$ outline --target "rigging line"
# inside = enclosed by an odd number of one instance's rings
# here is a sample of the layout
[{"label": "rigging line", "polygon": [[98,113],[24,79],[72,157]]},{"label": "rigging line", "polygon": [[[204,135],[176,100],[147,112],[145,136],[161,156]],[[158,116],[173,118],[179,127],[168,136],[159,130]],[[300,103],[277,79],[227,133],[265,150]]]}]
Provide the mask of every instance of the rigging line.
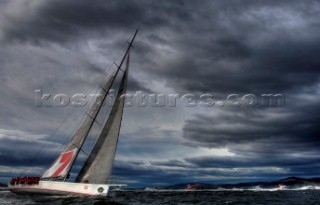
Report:
[{"label": "rigging line", "polygon": [[[102,83],[100,82],[104,82],[107,80],[104,80],[110,77],[107,75],[98,75],[100,76],[96,77],[96,80],[92,81],[95,83],[92,83],[92,88],[87,88],[85,92],[88,93],[93,93],[93,91],[97,90],[97,87],[101,87],[100,88],[102,87],[98,85]],[[125,44],[123,44],[121,49],[119,49],[119,51],[112,56],[118,56],[116,57],[111,57],[117,59],[121,57],[120,53],[123,53],[123,51],[125,48],[126,47]],[[113,65],[114,64],[110,63],[109,64],[105,66],[104,72],[108,74],[111,69],[112,67],[113,69]]]},{"label": "rigging line", "polygon": [[[105,82],[105,79],[109,76],[104,75],[100,75],[92,82],[97,82],[95,85],[94,83],[94,87],[93,89],[95,89],[95,87],[99,85],[99,83],[104,82]],[[120,55],[126,47],[124,43],[121,48],[117,51],[119,52],[114,53],[113,57],[111,57],[111,59],[115,59],[115,60],[119,59],[122,55]],[[104,73],[109,73],[111,69],[112,67],[113,69],[113,64],[111,63],[109,63],[105,66]]]},{"label": "rigging line", "polygon": [[[48,146],[52,141],[50,140],[54,137],[55,137],[60,130],[65,124],[66,126],[65,122],[68,117],[70,117],[70,114],[72,110],[73,109],[69,109],[68,113],[65,116],[58,127],[55,129],[53,133],[49,135],[49,139],[44,146],[40,146],[42,147],[35,153],[33,157],[31,157],[31,161],[39,162],[37,161],[39,161],[39,157],[38,157]],[[95,80],[93,84],[92,82],[93,88],[90,90],[95,90],[95,88],[99,83],[100,80]],[[108,72],[106,71],[109,70],[113,67],[111,63],[108,63],[110,64],[106,66],[104,70],[104,72]],[[119,56],[117,57],[120,58],[120,54],[121,50],[125,48],[124,44],[120,50],[119,50],[115,56]],[[30,167],[24,172],[22,173],[26,174],[30,173],[30,172],[32,168]],[[72,136],[72,134],[76,129],[75,127],[71,132],[70,134],[71,136],[69,139],[69,141]],[[79,117],[83,112],[85,111],[81,111],[79,114]],[[62,143],[65,144],[65,143],[68,138]],[[87,88],[87,90],[88,92],[90,88]],[[100,78],[102,77],[98,77],[96,79]],[[75,122],[74,120],[71,122]],[[21,176],[21,173],[20,174]]]},{"label": "rigging line", "polygon": [[[113,55],[107,54],[109,57],[110,55],[110,58],[115,60],[121,57],[123,52],[122,49],[123,51],[126,47],[124,43],[119,50],[118,48],[117,51],[118,52],[114,52],[110,53]],[[106,67],[103,69],[104,73],[108,73],[112,67],[112,63],[106,63],[106,65],[102,67]],[[95,78],[93,82],[104,82],[104,78],[107,76],[103,75],[97,75],[99,76]],[[104,57],[106,54],[103,54]],[[95,83],[94,85],[96,85]]]},{"label": "rigging line", "polygon": [[[95,122],[95,118],[94,120],[92,116],[88,116],[94,121],[92,122]],[[73,163],[75,163],[75,160],[77,156],[74,158],[72,165],[70,167],[74,164]],[[68,141],[70,141],[73,136],[70,136],[70,140]],[[70,168],[69,173],[71,169],[72,168]],[[101,107],[100,105],[99,110]],[[91,126],[90,127],[92,127],[92,123]],[[83,145],[82,143],[81,147]],[[88,128],[90,129],[92,128]],[[115,75],[115,77],[116,77],[116,76]],[[110,88],[109,89],[110,91]],[[103,105],[103,104],[102,103],[102,105]],[[98,122],[97,121],[97,123],[98,123]],[[89,136],[89,133],[88,134]],[[84,140],[85,142],[85,139]]]},{"label": "rigging line", "polygon": [[[81,89],[84,90],[84,93],[93,93],[93,91],[96,91],[98,86],[99,86],[100,83],[105,81],[104,78],[109,78],[109,76],[107,75],[99,75],[99,76],[95,78],[89,86],[84,89],[85,88]],[[113,67],[111,63],[108,64],[110,65],[105,66],[104,72],[107,73],[109,73],[108,69],[109,70],[111,70],[112,66]]]},{"label": "rigging line", "polygon": [[[99,113],[101,109],[103,104],[104,104],[106,98],[113,84],[114,83],[119,71],[119,69],[117,69],[115,74],[110,85],[109,86],[108,90],[106,91],[108,91],[104,96],[102,100],[102,103],[98,106],[97,111],[97,115],[95,116],[95,120],[96,118]],[[79,152],[76,152],[75,156],[71,163],[70,164],[70,168],[67,173],[66,175],[68,175],[70,172],[75,162],[77,157],[78,157]],[[86,140],[86,137],[87,139],[89,133],[87,133],[85,137],[83,138],[82,143],[80,146],[80,148],[81,148]],[[128,52],[129,46],[121,62],[120,66],[120,68]],[[91,129],[93,125],[94,121],[94,120],[90,123],[88,131],[90,132]]]},{"label": "rigging line", "polygon": [[[61,122],[61,123],[58,127],[54,132],[53,134],[49,135],[49,139],[51,139],[56,136],[58,132],[62,131],[61,129],[65,124],[66,119],[69,117],[69,114],[66,114],[64,118]],[[39,156],[49,144],[50,142],[51,144],[51,140],[49,140],[36,154],[32,157],[32,161],[33,160]],[[106,66],[105,71],[110,70],[112,68],[112,64],[109,64],[109,66]],[[94,85],[92,89],[88,88],[90,89],[87,88],[87,90],[95,90],[95,88],[98,83],[94,83]],[[84,111],[83,109],[77,116],[81,116]],[[71,132],[72,133],[74,133],[76,129],[76,127],[75,126]],[[71,133],[70,136],[69,141],[73,136]],[[69,113],[73,110],[71,109],[67,112]],[[67,138],[64,142],[66,142],[69,139]],[[74,120],[69,124],[73,124]],[[100,82],[98,81],[93,81],[96,82]],[[77,118],[76,115],[74,118]],[[37,162],[39,159],[38,157],[38,159]],[[64,144],[66,143],[62,143]],[[119,52],[120,54],[120,51]]]},{"label": "rigging line", "polygon": [[[52,141],[52,138],[57,136],[58,132],[62,132],[62,129],[64,126],[69,127],[75,127],[70,125],[73,124],[75,124],[76,121],[75,120],[71,120],[69,123],[69,125],[65,123],[67,118],[70,117],[70,113],[74,110],[73,109],[69,109],[67,113],[61,121],[60,125],[56,128],[52,134],[48,135],[49,136],[49,140],[47,140],[46,144],[39,149],[34,155],[35,156],[31,157],[31,161],[35,161],[35,162],[39,161],[39,160],[38,156],[45,150]],[[84,109],[76,115],[73,119],[78,119],[80,115],[82,115],[85,111]],[[70,132],[71,137],[66,139],[62,144],[64,144],[72,137],[72,133],[74,133],[76,128],[76,127]],[[29,167],[23,174],[28,174],[31,170],[33,168]],[[97,84],[98,83],[95,83],[95,87]],[[109,67],[113,66],[111,65],[111,63]],[[94,89],[93,87],[92,91]],[[65,134],[68,135],[70,135],[69,134]],[[62,147],[61,149],[63,149]],[[21,173],[20,174],[21,176]]]},{"label": "rigging line", "polygon": [[81,148],[72,143],[72,145],[78,148],[79,150],[80,151],[81,151],[88,156],[88,153],[86,152]]},{"label": "rigging line", "polygon": [[[47,140],[44,146],[41,146],[39,150],[31,157],[30,161],[38,162],[39,161],[39,157],[38,157],[48,146],[52,141],[51,140],[54,136],[55,137],[60,130],[65,124],[66,119],[71,116],[68,114],[71,113],[72,109],[71,111],[70,109],[64,117],[60,124],[54,131],[51,135],[48,135],[49,139],[49,140]],[[23,173],[23,175],[29,174],[32,168],[33,167],[28,167]],[[21,176],[21,173],[20,174]]]},{"label": "rigging line", "polygon": [[[73,126],[66,126],[69,127],[73,127],[73,129],[70,133],[69,131],[70,134],[66,134],[71,136],[70,137],[65,139],[63,143],[61,144],[65,144],[68,140],[69,142],[73,136],[73,133],[76,131],[77,127]],[[66,115],[64,119],[59,127],[56,131],[56,133],[62,128],[64,123],[69,115]],[[93,81],[95,82],[93,86],[91,86],[91,89],[90,88],[88,89],[87,87],[87,93],[90,89],[91,90],[95,90],[99,83],[95,83],[98,81]],[[76,119],[80,117],[86,110],[84,109],[76,115],[73,119]],[[35,156],[35,157],[39,155],[44,149],[45,147],[41,150],[39,150],[39,151]],[[112,66],[112,64],[111,64],[106,67],[105,71],[111,68]],[[76,120],[72,120],[70,124],[75,124]],[[55,136],[57,135],[55,134],[53,135],[51,135],[50,138],[51,139]],[[63,151],[64,147],[62,147],[60,151],[60,152]],[[50,143],[47,143],[46,148],[47,146]],[[71,112],[72,110],[72,109],[68,111]],[[63,131],[62,129],[61,132]],[[106,76],[105,78],[107,78]],[[52,158],[54,158],[53,156]]]},{"label": "rigging line", "polygon": [[[137,29],[127,49],[125,54],[122,59],[120,64],[119,66],[120,68],[125,60],[125,59],[128,54],[134,40],[138,31],[138,29]],[[116,74],[115,72],[115,77],[113,78],[111,83],[108,89],[108,94],[117,76],[120,69],[117,69]],[[75,160],[77,157],[79,153],[80,152],[77,152],[75,157],[73,161],[71,163],[70,169],[68,170],[67,175],[70,173],[72,167],[75,162]],[[97,113],[99,113],[103,104],[104,103],[107,96],[107,94],[106,94],[103,99],[101,105],[98,106],[98,109]],[[80,146],[82,147],[84,143],[85,142],[88,135],[88,132],[87,135],[84,137],[83,142]],[[94,121],[90,124],[89,129],[89,130],[91,129]],[[95,119],[97,116],[96,114]]]},{"label": "rigging line", "polygon": [[[67,128],[72,127],[72,130],[67,132],[68,133],[62,135],[71,136],[67,138],[59,145],[61,150],[56,152],[59,153],[63,151],[64,147],[63,145],[72,138],[77,128],[77,126],[75,126],[76,122],[76,118],[77,119],[87,110],[83,109],[81,109],[83,110],[72,117],[74,118],[70,118],[69,122],[66,124],[65,122],[67,117],[69,117],[71,116],[67,114],[62,122]],[[51,161],[55,158],[57,154],[53,154],[51,157],[52,160]],[[57,134],[59,130],[57,130],[57,132],[54,136],[57,135]],[[42,148],[41,152],[43,151],[45,147]],[[43,167],[42,170],[46,169],[46,167]],[[49,144],[50,141],[49,140],[47,144]],[[50,136],[51,139],[53,136]],[[64,126],[60,126],[60,128]],[[64,130],[60,130],[61,132]]]},{"label": "rigging line", "polygon": [[86,115],[90,118],[96,123],[100,125],[102,124],[96,120],[97,119],[89,115],[90,114],[86,112]]},{"label": "rigging line", "polygon": [[[87,141],[85,146],[91,151],[92,150],[95,143],[96,142],[99,135],[100,134],[92,134]],[[104,123],[102,123],[103,125],[106,120],[106,119],[109,114],[110,110],[102,108],[101,112],[102,112],[104,113],[100,113],[98,117],[103,118],[100,120]],[[99,133],[102,129],[101,123],[99,126],[101,127],[97,128],[94,128],[98,130],[97,132]],[[103,117],[104,116],[106,117]]]},{"label": "rigging line", "polygon": [[[95,83],[92,83],[91,88],[86,88],[85,93],[97,93],[97,88],[103,89],[106,93],[107,91],[103,88],[102,87],[102,86],[98,85],[102,83],[100,82],[104,82],[107,80],[103,80],[109,78],[109,75],[98,75],[100,76],[96,78],[96,80],[92,81]],[[108,72],[106,71],[109,70],[114,67],[113,66],[112,63],[109,63],[104,70],[106,73],[110,73]],[[92,72],[93,74],[93,71]],[[98,80],[99,79],[101,80]],[[89,103],[90,105],[90,102]]]},{"label": "rigging line", "polygon": [[[120,119],[119,128],[117,125],[117,142],[118,140],[118,136],[121,124],[122,115],[123,111],[123,107],[124,101],[119,101],[120,96],[124,93],[125,93],[127,82],[127,78],[130,55],[130,48],[132,47],[128,47],[128,50],[126,58],[125,72],[122,76],[121,78],[121,82],[117,95],[116,99],[115,104],[114,104],[109,117],[102,131],[98,140],[95,145],[94,150],[95,151],[91,152],[89,157],[86,161],[84,165],[78,175],[76,179],[76,181],[82,181],[84,176],[89,171],[92,166],[96,161],[94,161],[104,144],[106,144],[109,136],[108,134],[104,135],[110,130],[114,120],[117,113],[122,113],[119,115]],[[108,172],[107,177],[108,179],[110,176]],[[114,153],[109,156],[114,156],[115,151]],[[109,159],[113,161],[113,157]],[[116,146],[115,144],[115,148],[116,150]],[[108,171],[109,172],[112,170]]]},{"label": "rigging line", "polygon": [[[103,118],[100,120],[104,123],[101,124],[103,124],[107,121],[109,114],[110,116],[111,109],[104,109],[104,106],[98,115],[97,118]],[[97,141],[98,137],[99,139],[99,134],[94,134],[96,135],[90,135],[89,140],[86,145],[87,148],[88,146],[88,150],[92,150],[94,146],[94,145]],[[115,102],[115,100],[109,99],[107,97],[106,101],[109,100],[113,101],[112,104],[113,106]],[[119,91],[120,87],[118,87],[117,91],[115,93],[116,95]],[[102,128],[100,123],[99,125],[101,126],[99,128],[101,132]],[[114,84],[113,87],[115,86]],[[110,103],[109,105],[111,105]],[[108,106],[107,108],[109,108]],[[97,127],[96,129],[98,129]]]},{"label": "rigging line", "polygon": [[[90,93],[91,92],[87,92],[90,91],[97,90],[97,86],[98,87],[103,90],[107,93],[107,89],[106,91],[102,86],[98,85],[102,83],[100,82],[104,82],[107,80],[103,80],[108,78],[111,76],[106,75],[102,75],[102,77],[97,77],[96,79],[100,78],[102,80],[97,80],[93,82],[96,82],[92,88],[92,89],[89,90],[88,88],[86,93]],[[113,66],[110,62],[108,66],[106,66],[105,71],[110,70],[110,69],[114,67]],[[120,57],[119,55],[118,59]],[[93,118],[90,116],[89,116],[89,117]],[[93,93],[92,91],[91,93]],[[96,93],[95,91],[94,93]]]}]

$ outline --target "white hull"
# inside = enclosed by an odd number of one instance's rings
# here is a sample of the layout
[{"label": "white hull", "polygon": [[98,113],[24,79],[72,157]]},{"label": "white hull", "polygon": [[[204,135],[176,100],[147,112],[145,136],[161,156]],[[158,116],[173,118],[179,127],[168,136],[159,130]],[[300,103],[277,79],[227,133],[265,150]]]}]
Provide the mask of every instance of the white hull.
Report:
[{"label": "white hull", "polygon": [[99,184],[77,183],[63,182],[53,181],[39,181],[39,184],[27,185],[22,184],[14,185],[8,185],[8,188],[11,192],[19,194],[35,194],[56,195],[73,195],[96,196],[107,196],[108,191],[110,186],[106,184]]}]

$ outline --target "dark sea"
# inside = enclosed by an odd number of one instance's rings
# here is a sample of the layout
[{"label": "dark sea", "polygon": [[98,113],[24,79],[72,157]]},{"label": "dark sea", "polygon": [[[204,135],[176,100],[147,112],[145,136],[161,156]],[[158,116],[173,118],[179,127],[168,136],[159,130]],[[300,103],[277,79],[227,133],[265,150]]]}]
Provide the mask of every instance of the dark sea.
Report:
[{"label": "dark sea", "polygon": [[221,191],[179,191],[113,191],[109,192],[109,196],[104,199],[98,199],[86,197],[70,196],[25,196],[12,194],[11,192],[5,191],[0,192],[0,205],[26,205],[47,204],[53,205],[64,204],[68,205],[85,204],[99,205],[108,204],[131,204],[135,205],[144,204],[211,204],[246,205],[263,205],[267,204],[274,205],[316,205],[320,204],[320,190],[299,190],[259,191],[247,191],[249,190],[238,191],[227,190]]}]

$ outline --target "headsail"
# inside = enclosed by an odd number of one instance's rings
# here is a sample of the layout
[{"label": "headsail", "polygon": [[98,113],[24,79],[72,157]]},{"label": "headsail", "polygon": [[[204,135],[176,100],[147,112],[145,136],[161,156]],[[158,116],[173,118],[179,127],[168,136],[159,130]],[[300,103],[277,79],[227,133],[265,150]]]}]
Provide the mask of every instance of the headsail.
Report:
[{"label": "headsail", "polygon": [[82,122],[80,127],[74,135],[71,141],[57,159],[52,165],[42,176],[42,178],[65,178],[68,174],[72,166],[74,161],[78,154],[92,126],[107,95],[107,93],[110,89],[119,70],[118,69],[112,73],[111,77],[103,87],[100,93],[99,97],[97,97],[89,113],[85,117]]},{"label": "headsail", "polygon": [[119,134],[124,106],[125,96],[127,86],[128,72],[130,53],[129,49],[127,55],[126,67],[123,75],[118,93],[113,107],[111,111],[108,119],[99,137],[97,142],[90,155],[85,163],[76,180],[76,181],[80,182],[106,184],[110,179],[113,165]]}]

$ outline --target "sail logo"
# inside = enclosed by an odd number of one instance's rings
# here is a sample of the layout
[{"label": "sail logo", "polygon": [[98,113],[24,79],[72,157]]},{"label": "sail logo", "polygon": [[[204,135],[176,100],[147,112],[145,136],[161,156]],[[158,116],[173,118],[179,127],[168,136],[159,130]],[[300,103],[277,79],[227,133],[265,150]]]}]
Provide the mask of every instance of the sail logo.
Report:
[{"label": "sail logo", "polygon": [[54,164],[47,170],[43,176],[43,178],[57,177],[61,176],[66,175],[67,168],[70,164],[75,155],[76,151],[76,149],[73,149],[73,150],[66,152],[62,153]]}]

